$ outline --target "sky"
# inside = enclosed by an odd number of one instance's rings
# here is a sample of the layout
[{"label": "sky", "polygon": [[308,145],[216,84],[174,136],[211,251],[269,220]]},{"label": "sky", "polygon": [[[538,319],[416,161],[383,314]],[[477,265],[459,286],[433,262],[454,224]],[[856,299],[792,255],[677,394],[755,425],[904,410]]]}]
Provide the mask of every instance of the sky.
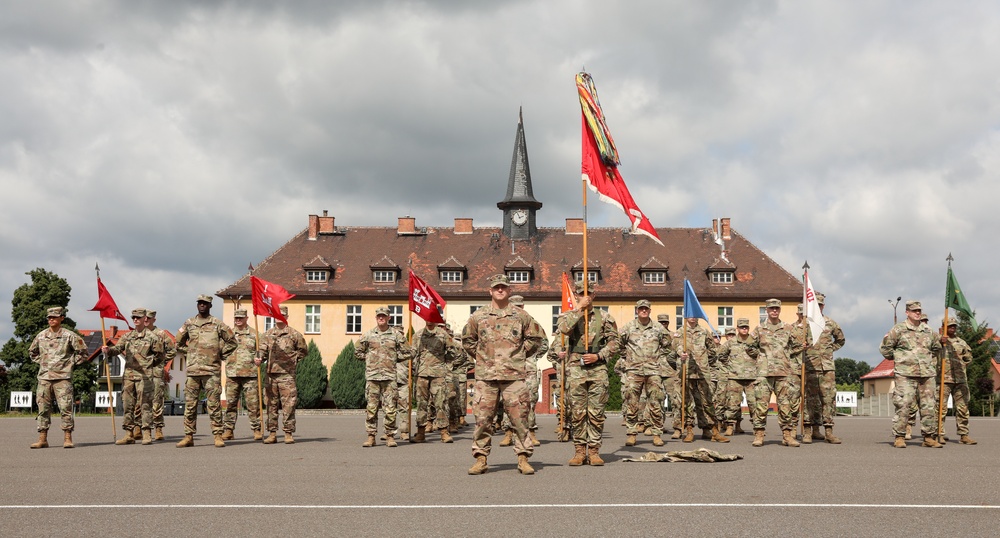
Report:
[{"label": "sky", "polygon": [[[13,292],[37,266],[66,277],[73,289],[70,314],[82,329],[100,324],[88,310],[96,300],[94,264],[124,312],[138,305],[159,309],[159,325],[173,331],[195,312],[195,296],[224,288],[306,226],[307,215],[329,210],[339,225],[394,226],[396,217],[411,215],[423,226],[451,226],[455,217],[472,217],[477,226],[499,225],[519,109],[523,112],[539,225],[561,227],[567,217],[579,216],[580,115],[573,76],[584,68],[592,75],[622,160],[621,172],[639,205],[656,227],[708,227],[714,217],[731,217],[733,227],[795,275],[808,260],[813,286],[827,295],[826,313],[842,325],[848,344],[836,355],[877,364],[879,340],[891,325],[895,298],[922,300],[934,324],[942,318],[947,257],[979,320],[996,325],[1000,289],[992,281],[1000,254],[989,245],[1000,185],[1000,4],[992,1],[650,1],[360,2],[0,1],[0,205],[0,342],[13,336],[9,307]],[[627,226],[625,214],[591,196],[587,216],[591,226]]]}]

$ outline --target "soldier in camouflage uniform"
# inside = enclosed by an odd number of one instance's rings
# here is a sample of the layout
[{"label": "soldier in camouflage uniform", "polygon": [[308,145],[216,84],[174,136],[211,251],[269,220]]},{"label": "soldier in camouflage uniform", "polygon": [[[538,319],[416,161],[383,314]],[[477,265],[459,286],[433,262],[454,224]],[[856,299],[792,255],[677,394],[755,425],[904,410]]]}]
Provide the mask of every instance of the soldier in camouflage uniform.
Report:
[{"label": "soldier in camouflage uniform", "polygon": [[[669,405],[669,412],[671,416],[673,433],[670,438],[677,439],[681,438],[683,426],[680,421],[679,405],[681,397],[677,371],[665,355],[661,364],[661,378],[663,381],[663,389],[664,393],[667,397]],[[657,319],[658,323],[670,334],[670,322],[669,315],[665,314],[658,314]],[[665,421],[661,427],[666,432]]]},{"label": "soldier in camouflage uniform", "polygon": [[467,401],[466,383],[468,370],[470,366],[468,356],[465,352],[460,340],[452,331],[450,324],[446,324],[446,330],[449,334],[454,355],[448,376],[448,393],[449,431],[453,433],[465,426],[465,416]]},{"label": "soldier in camouflage uniform", "polygon": [[717,422],[711,383],[712,370],[717,361],[717,345],[712,333],[699,325],[697,317],[686,318],[679,339],[676,335],[673,340],[678,361],[675,368],[682,372],[684,361],[687,361],[686,393],[683,397],[687,400],[689,409],[693,404],[694,412],[686,412],[684,428],[686,432],[682,442],[693,442],[694,438],[693,428],[696,417],[704,439],[724,443],[730,442],[722,433]]},{"label": "soldier in camouflage uniform", "polygon": [[[805,396],[806,408],[804,418],[803,442],[811,443],[813,439],[822,440],[832,444],[840,444],[841,440],[833,434],[834,418],[836,414],[836,385],[835,366],[833,354],[842,347],[846,341],[843,331],[837,322],[824,315],[824,328],[818,341],[805,349]],[[817,293],[817,300],[822,314],[825,307],[825,296]],[[812,342],[812,333],[807,323],[807,342]],[[821,422],[825,430],[825,435],[819,432]]]},{"label": "soldier in camouflage uniform", "polygon": [[[425,438],[425,424],[432,422],[432,430],[441,431],[441,441],[445,443],[454,442],[448,431],[448,418],[446,406],[446,383],[451,364],[455,358],[451,343],[451,339],[443,327],[435,323],[427,323],[426,327],[418,331],[413,337],[413,350],[417,380],[416,392],[417,396],[417,431],[414,437],[414,442],[423,442]],[[433,417],[429,416],[429,409],[433,404]]]},{"label": "soldier in camouflage uniform", "polygon": [[[713,394],[713,402],[715,406],[716,414],[716,421],[719,425],[721,431],[728,429],[728,420],[726,417],[726,412],[728,401],[729,379],[730,371],[728,365],[722,361],[718,359],[723,349],[736,335],[736,328],[729,327],[724,332],[725,339],[719,343],[717,350],[717,359],[714,371],[716,378],[716,382]],[[733,431],[727,431],[723,435],[732,435]]]},{"label": "soldier in camouflage uniform", "polygon": [[[283,417],[282,426],[285,444],[294,444],[293,434],[296,430],[295,410],[298,402],[296,379],[297,364],[305,357],[308,351],[303,335],[279,319],[275,319],[275,326],[264,333],[260,340],[260,345],[255,362],[255,366],[267,361],[267,428],[270,433],[264,440],[264,444],[276,444],[276,432],[278,428],[278,412],[280,406]],[[287,318],[288,314],[287,307],[280,307],[280,313]]]},{"label": "soldier in camouflage uniform", "polygon": [[[906,427],[905,440],[911,440],[912,429],[916,424],[918,408],[916,401],[913,401],[908,410],[907,426]],[[926,313],[922,313],[920,319],[920,323],[928,326],[929,318]]]},{"label": "soldier in camouflage uniform", "polygon": [[[756,404],[757,385],[760,375],[757,361],[759,351],[750,335],[750,323],[748,318],[738,318],[736,335],[719,347],[718,361],[726,366],[728,378],[724,401],[724,418],[726,425],[726,436],[736,433],[742,433],[742,429],[736,430],[742,419],[742,395],[746,394],[748,409],[753,410]],[[760,421],[759,429],[764,429],[764,423]],[[754,429],[758,428],[756,423]]]},{"label": "soldier in camouflage uniform", "polygon": [[[151,445],[153,383],[152,379],[155,372],[157,360],[164,354],[164,346],[161,338],[147,329],[145,324],[146,310],[141,308],[132,310],[131,316],[136,328],[126,334],[113,346],[102,346],[105,356],[115,356],[120,354],[124,357],[125,365],[123,375],[122,399],[123,403],[123,428],[127,433],[124,437],[116,441],[116,445],[134,444],[135,440],[134,432],[137,428],[141,430],[142,445]],[[136,420],[136,407],[141,408],[140,419]]]},{"label": "soldier in camouflage uniform", "polygon": [[[572,466],[578,466],[588,462],[593,466],[602,466],[604,462],[599,453],[602,441],[609,387],[609,376],[607,362],[620,351],[621,342],[616,323],[611,315],[593,306],[593,283],[591,283],[590,294],[582,296],[576,303],[576,308],[559,316],[557,332],[567,335],[565,356],[568,382],[568,397],[571,403],[571,430],[576,454],[568,463]],[[576,286],[576,294],[583,294],[585,282],[581,281]]]},{"label": "soldier in camouflage uniform", "polygon": [[565,335],[556,334],[553,338],[550,345],[547,357],[555,369],[557,385],[557,391],[553,396],[559,420],[555,430],[559,442],[569,442],[572,438],[570,427],[570,402],[566,377],[563,375],[565,358],[564,347]]},{"label": "soldier in camouflage uniform", "polygon": [[800,397],[800,381],[801,367],[792,360],[793,355],[800,352],[803,346],[803,340],[795,337],[792,326],[786,324],[780,320],[781,300],[769,298],[766,302],[767,319],[752,332],[754,343],[760,351],[758,362],[762,379],[757,382],[756,404],[753,409],[754,430],[755,436],[752,446],[759,447],[763,445],[763,441],[769,402],[772,392],[776,395],[779,425],[782,430],[782,445],[793,447],[801,446],[794,433],[798,422],[798,401]]},{"label": "soldier in camouflage uniform", "polygon": [[[402,332],[389,325],[389,310],[385,307],[380,307],[376,309],[377,326],[363,335],[356,346],[355,357],[366,363],[366,428],[367,438],[362,447],[371,447],[375,445],[378,428],[378,413],[381,408],[384,414],[384,426],[387,446],[393,447],[397,445],[394,438],[397,415],[397,385],[399,368],[405,366],[407,374],[400,385],[400,389],[408,395],[409,387],[407,378],[412,352]],[[409,399],[405,411],[409,415]]]},{"label": "soldier in camouflage uniform", "polygon": [[535,474],[528,461],[534,448],[528,437],[527,418],[530,399],[525,382],[528,357],[534,355],[541,346],[545,336],[531,316],[522,310],[510,304],[510,288],[507,276],[499,274],[489,278],[491,303],[477,310],[469,319],[462,333],[462,344],[467,354],[474,359],[476,380],[473,405],[476,421],[472,450],[476,463],[467,471],[471,475],[483,474],[488,471],[487,459],[491,449],[491,435],[489,426],[501,398],[514,430],[514,450],[518,457],[518,471],[523,474]]},{"label": "soldier in camouflage uniform", "polygon": [[[971,348],[963,339],[957,336],[958,320],[950,317],[947,324],[947,339],[938,355],[945,361],[943,401],[952,395],[958,436],[961,444],[974,445],[978,443],[969,436],[969,411],[968,404],[970,396],[970,391],[967,379],[966,369],[973,359]],[[943,431],[939,441],[944,442]],[[946,414],[948,408],[944,407],[942,411]],[[941,419],[942,427],[944,423],[943,414]]]},{"label": "soldier in camouflage uniform", "polygon": [[927,325],[920,322],[922,307],[920,301],[907,301],[906,306],[907,320],[894,326],[884,338],[880,347],[880,352],[886,359],[894,361],[895,383],[893,401],[896,412],[893,426],[894,448],[906,448],[905,433],[909,406],[916,400],[921,416],[921,427],[924,438],[923,447],[938,448],[942,446],[934,439],[937,435],[936,385],[935,380],[936,372],[935,356],[943,347],[938,337]]},{"label": "soldier in camouflage uniform", "polygon": [[647,391],[647,405],[654,446],[663,446],[662,434],[664,393],[661,375],[663,362],[674,354],[670,335],[660,324],[652,322],[650,317],[651,307],[649,301],[643,299],[636,303],[636,318],[625,324],[620,333],[623,354],[619,362],[625,361],[625,376],[623,385],[625,386],[624,411],[627,429],[626,446],[634,446],[639,432],[640,396],[643,390]]},{"label": "soldier in camouflage uniform", "polygon": [[[407,440],[415,442],[410,436],[410,421],[412,414],[411,404],[415,390],[415,381],[411,385],[411,377],[416,377],[415,365],[412,360],[408,359],[395,363],[395,385],[396,394],[394,402],[395,407],[396,427],[394,431],[398,433],[401,440]],[[406,340],[401,328],[395,327],[389,327],[395,331]]]},{"label": "soldier in camouflage uniform", "polygon": [[[535,407],[538,401],[539,379],[537,364],[538,359],[548,354],[548,341],[546,336],[540,348],[534,355],[527,357],[526,368],[526,385],[530,398],[528,414],[528,436],[533,446],[541,446],[536,434],[537,426],[535,411]],[[505,438],[498,444],[502,446],[511,446],[514,432],[507,414],[503,413],[501,426],[505,431]],[[524,298],[519,295],[512,295],[509,302],[523,311]],[[545,335],[544,330],[539,323],[536,329]]]},{"label": "soldier in camouflage uniform", "polygon": [[256,330],[247,324],[248,311],[244,309],[237,309],[234,313],[234,334],[239,346],[226,362],[226,384],[227,406],[225,411],[223,440],[230,440],[234,438],[234,431],[238,416],[241,396],[247,409],[248,417],[255,441],[263,439],[261,428],[261,406],[258,382],[258,368],[255,362],[259,336]]},{"label": "soldier in camouflage uniform", "polygon": [[[175,352],[186,363],[187,371],[185,386],[184,437],[176,446],[180,448],[194,446],[193,438],[197,428],[197,408],[201,391],[205,391],[207,399],[207,409],[210,417],[215,447],[224,447],[225,443],[222,438],[223,430],[223,414],[220,401],[221,393],[221,363],[229,357],[237,348],[238,344],[231,328],[210,314],[213,297],[209,295],[200,295],[197,299],[198,315],[187,320],[178,331]],[[168,360],[172,360],[174,356],[168,356]]]},{"label": "soldier in camouflage uniform", "polygon": [[29,347],[29,358],[40,366],[37,377],[36,404],[38,408],[37,422],[38,440],[29,447],[35,449],[48,447],[47,434],[49,428],[53,400],[57,402],[61,415],[61,428],[64,432],[64,448],[73,448],[72,433],[74,426],[73,406],[74,400],[71,379],[72,368],[76,365],[81,364],[87,360],[87,348],[82,338],[72,330],[61,328],[67,310],[61,307],[47,308],[48,329],[41,331],[32,341]]},{"label": "soldier in camouflage uniform", "polygon": [[166,375],[170,368],[167,356],[173,356],[174,350],[174,341],[166,331],[156,326],[157,311],[146,309],[146,329],[161,339],[163,346],[163,352],[159,354],[154,362],[154,370],[151,375],[153,384],[152,419],[152,425],[155,430],[153,441],[164,441],[163,428],[165,424],[163,415],[166,392]]}]

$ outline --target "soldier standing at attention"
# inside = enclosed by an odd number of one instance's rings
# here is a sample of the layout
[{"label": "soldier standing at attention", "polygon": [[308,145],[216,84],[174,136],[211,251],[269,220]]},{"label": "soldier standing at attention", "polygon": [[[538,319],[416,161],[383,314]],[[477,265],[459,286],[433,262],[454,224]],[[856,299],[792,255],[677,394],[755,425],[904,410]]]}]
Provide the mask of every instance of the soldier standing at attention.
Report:
[{"label": "soldier standing at attention", "polygon": [[514,450],[518,457],[518,471],[523,474],[535,474],[528,461],[534,448],[528,437],[527,421],[529,397],[525,382],[528,357],[534,355],[541,346],[545,336],[531,316],[510,304],[509,278],[501,273],[489,278],[491,303],[477,310],[469,319],[462,333],[462,345],[475,364],[475,384],[473,405],[476,422],[472,450],[476,463],[467,471],[471,475],[480,475],[488,471],[487,459],[491,449],[491,434],[490,425],[501,397],[514,431]]},{"label": "soldier standing at attention", "polygon": [[[836,385],[835,366],[833,354],[845,344],[846,340],[843,332],[838,323],[823,314],[824,328],[818,341],[806,348],[805,355],[806,387],[805,385],[806,405],[804,418],[803,443],[811,443],[813,439],[822,440],[832,444],[840,444],[841,440],[833,434],[834,420],[836,412]],[[822,314],[825,307],[825,296],[817,293],[817,301]],[[811,327],[805,341],[812,342]],[[819,433],[820,422],[825,430],[825,435]]]},{"label": "soldier standing at attention", "polygon": [[[356,346],[355,357],[366,363],[366,427],[367,439],[362,446],[371,447],[375,445],[378,426],[378,413],[381,408],[384,414],[384,428],[386,435],[386,446],[393,447],[397,446],[394,437],[397,416],[397,374],[399,365],[405,366],[412,354],[411,350],[402,332],[389,325],[389,310],[385,307],[380,307],[376,309],[377,326],[363,335]],[[399,390],[409,391],[405,378]],[[410,414],[407,406],[406,413]]]},{"label": "soldier standing at attention", "polygon": [[[717,346],[714,336],[706,329],[698,325],[698,317],[685,318],[686,325],[680,337],[674,337],[674,345],[679,350],[678,357],[681,361],[687,361],[687,379],[681,381],[686,383],[686,399],[693,405],[694,413],[686,413],[684,428],[686,432],[682,442],[693,442],[694,438],[693,428],[696,416],[704,440],[726,443],[730,440],[721,434],[717,421],[711,382],[712,370],[717,360]],[[683,371],[682,362],[676,366],[679,372]],[[686,341],[687,349],[683,349]]]},{"label": "soldier standing at attention", "polygon": [[164,441],[163,431],[164,423],[163,414],[166,391],[166,374],[169,369],[167,356],[173,356],[174,350],[174,341],[164,330],[156,326],[157,311],[146,309],[146,329],[161,339],[163,346],[163,352],[158,355],[154,365],[154,370],[151,374],[153,386],[152,415],[152,425],[155,430],[153,441]]},{"label": "soldier standing at attention", "polygon": [[[681,397],[680,392],[680,385],[677,379],[677,371],[671,364],[672,361],[665,356],[661,364],[661,378],[663,381],[663,386],[664,394],[668,397],[669,409],[671,416],[673,433],[671,439],[680,439],[682,434],[682,427],[680,420],[679,406]],[[669,315],[660,313],[657,317],[657,321],[669,335],[670,333],[670,324]],[[661,427],[666,431],[664,419],[664,423]]]},{"label": "soldier standing at attention", "polygon": [[619,361],[625,360],[624,399],[624,412],[627,429],[625,446],[634,446],[639,432],[640,397],[644,389],[647,393],[649,421],[652,432],[654,446],[664,446],[662,425],[664,421],[662,403],[664,399],[661,365],[672,354],[670,334],[659,324],[650,319],[651,307],[649,300],[642,299],[636,303],[636,318],[628,322],[621,331],[621,347],[625,354]]},{"label": "soldier standing at attention", "polygon": [[87,348],[82,338],[71,330],[61,328],[65,317],[66,309],[62,307],[47,308],[48,329],[41,331],[32,341],[29,348],[29,358],[40,366],[37,376],[36,402],[38,407],[37,428],[39,435],[37,442],[30,445],[31,449],[48,448],[47,438],[53,401],[57,401],[61,416],[61,427],[64,432],[64,448],[73,448],[72,433],[74,427],[73,404],[74,400],[71,379],[72,367],[86,361]]},{"label": "soldier standing at attention", "polygon": [[895,383],[893,402],[896,409],[893,431],[895,437],[894,448],[906,448],[905,440],[908,411],[915,401],[919,408],[924,447],[938,448],[942,446],[936,440],[937,432],[936,387],[935,378],[937,371],[934,356],[942,349],[942,345],[936,334],[925,324],[921,323],[922,307],[920,301],[906,301],[906,320],[895,325],[884,338],[880,347],[880,352],[886,359],[894,361]]},{"label": "soldier standing at attention", "polygon": [[[135,324],[135,329],[126,334],[113,346],[102,346],[102,351],[107,356],[123,355],[125,363],[122,388],[123,416],[122,428],[127,432],[126,436],[116,441],[116,445],[134,444],[135,440],[135,429],[141,429],[142,445],[151,445],[153,383],[152,379],[158,358],[162,356],[164,351],[162,340],[145,327],[146,309],[133,309],[130,316]],[[137,406],[140,410],[138,421],[136,415]]]},{"label": "soldier standing at attention", "polygon": [[[726,341],[720,348],[718,355],[719,362],[725,364],[729,373],[726,392],[724,417],[727,425],[725,436],[743,432],[740,426],[742,419],[742,395],[746,394],[748,409],[754,409],[757,399],[756,391],[759,375],[757,359],[759,352],[750,336],[750,323],[748,318],[738,318],[736,336]],[[764,429],[764,422],[753,424],[753,429]]]},{"label": "soldier standing at attention", "polygon": [[758,362],[762,379],[757,382],[758,389],[757,400],[753,410],[754,430],[755,436],[752,446],[759,447],[763,444],[768,406],[772,392],[776,394],[779,424],[782,430],[782,445],[793,447],[801,446],[794,436],[798,420],[798,401],[801,389],[799,380],[800,370],[792,364],[792,355],[800,352],[803,346],[802,339],[795,339],[792,327],[780,321],[781,301],[773,298],[766,301],[767,319],[755,329],[752,336],[755,344],[760,351]]},{"label": "soldier standing at attention", "polygon": [[[528,436],[533,446],[540,446],[540,442],[535,433],[537,426],[535,414],[535,407],[538,401],[539,380],[538,376],[537,363],[538,358],[546,355],[548,351],[548,344],[547,337],[544,337],[540,348],[534,355],[527,357],[525,383],[530,398],[528,410]],[[501,446],[508,446],[512,445],[513,429],[510,424],[509,416],[505,414],[502,423],[502,427],[506,431],[504,439],[498,444]],[[519,295],[512,295],[509,302],[523,311],[524,298]],[[532,318],[537,326],[536,330],[544,334],[544,329]]]},{"label": "soldier standing at attention", "polygon": [[[267,444],[276,444],[276,432],[278,428],[278,411],[280,406],[283,417],[282,427],[284,434],[284,444],[294,444],[293,434],[296,430],[295,410],[298,402],[296,380],[297,363],[309,352],[301,333],[276,318],[275,325],[262,336],[259,350],[255,362],[255,366],[266,361],[268,378],[266,390],[267,398],[267,427],[270,434],[263,442]],[[280,313],[288,319],[288,307],[280,307]]]},{"label": "soldier standing at attention", "polygon": [[[605,465],[599,454],[602,441],[609,387],[609,377],[607,362],[619,351],[621,343],[615,320],[601,309],[593,308],[594,284],[590,283],[590,294],[582,296],[576,304],[576,308],[561,315],[558,322],[558,332],[567,336],[565,351],[561,351],[567,362],[568,398],[570,405],[570,421],[575,453],[568,465],[578,466],[588,462],[593,466]],[[585,290],[583,281],[576,283],[576,293],[581,296]]]},{"label": "soldier standing at attention", "polygon": [[[971,348],[963,339],[957,336],[958,320],[954,318],[949,318],[947,328],[947,339],[940,353],[946,362],[944,377],[944,400],[952,395],[958,436],[961,444],[972,445],[978,444],[968,434],[969,413],[968,404],[970,397],[970,390],[968,384],[966,370],[967,366],[973,359]],[[943,415],[940,423],[945,424]],[[947,409],[943,407],[942,411],[946,413]],[[945,440],[942,434],[941,439]]]},{"label": "soldier standing at attention", "polygon": [[238,417],[239,405],[241,396],[245,405],[255,441],[262,439],[258,377],[258,369],[255,359],[259,336],[256,330],[247,324],[248,311],[244,309],[237,309],[234,313],[234,334],[238,343],[237,350],[226,360],[226,382],[227,405],[224,418],[224,427],[223,440],[230,440],[234,438],[235,425]]},{"label": "soldier standing at attention", "polygon": [[[425,438],[425,424],[432,419],[432,429],[441,431],[441,442],[452,444],[453,440],[448,430],[448,418],[446,404],[446,381],[454,355],[451,345],[451,338],[442,326],[430,322],[415,334],[413,340],[413,348],[416,365],[417,385],[417,431],[414,437],[414,442],[423,442]],[[429,418],[429,409],[433,403],[434,416]]]},{"label": "soldier standing at attention", "polygon": [[184,437],[176,446],[180,448],[194,446],[193,438],[197,428],[197,408],[201,391],[205,391],[207,398],[207,409],[210,417],[215,447],[224,447],[223,435],[223,414],[220,403],[221,391],[221,363],[235,351],[238,345],[231,328],[210,314],[213,297],[209,295],[199,295],[197,299],[198,315],[187,320],[177,332],[176,352],[187,365],[187,374],[185,389]]}]

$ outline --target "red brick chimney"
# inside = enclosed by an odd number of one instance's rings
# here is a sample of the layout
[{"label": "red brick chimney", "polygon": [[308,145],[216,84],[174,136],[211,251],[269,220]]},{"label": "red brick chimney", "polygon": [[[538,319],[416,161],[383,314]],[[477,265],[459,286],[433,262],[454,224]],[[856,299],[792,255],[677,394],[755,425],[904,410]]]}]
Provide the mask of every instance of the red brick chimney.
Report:
[{"label": "red brick chimney", "polygon": [[731,233],[730,218],[721,218],[721,236],[724,241],[728,241],[731,240]]},{"label": "red brick chimney", "polygon": [[398,225],[397,234],[412,234],[416,233],[415,222],[415,218],[408,216],[398,218]]},{"label": "red brick chimney", "polygon": [[473,218],[454,218],[454,234],[469,234],[473,233]]},{"label": "red brick chimney", "polygon": [[335,229],[334,224],[334,217],[328,215],[328,210],[323,210],[322,216],[318,218],[318,230],[319,234],[330,234],[334,233]]},{"label": "red brick chimney", "polygon": [[316,240],[319,230],[319,217],[314,214],[310,214],[308,222],[308,240]]}]

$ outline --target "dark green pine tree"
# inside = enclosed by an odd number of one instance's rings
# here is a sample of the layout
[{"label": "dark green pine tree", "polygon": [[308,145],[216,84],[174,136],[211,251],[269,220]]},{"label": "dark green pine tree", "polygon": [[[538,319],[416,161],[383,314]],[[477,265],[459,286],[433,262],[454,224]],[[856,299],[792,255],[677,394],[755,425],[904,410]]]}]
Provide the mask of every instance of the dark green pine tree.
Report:
[{"label": "dark green pine tree", "polygon": [[340,352],[330,371],[331,396],[337,409],[360,409],[365,407],[365,362],[355,359],[355,344],[351,340]]},{"label": "dark green pine tree", "polygon": [[318,407],[326,391],[328,384],[328,378],[326,369],[322,362],[322,356],[314,341],[310,340],[308,347],[308,353],[298,365],[296,372],[296,383],[298,394],[298,408],[310,409]]},{"label": "dark green pine tree", "polygon": [[622,384],[621,377],[615,372],[614,367],[621,355],[615,355],[607,362],[609,381],[609,394],[606,409],[612,411],[618,411],[622,410]]},{"label": "dark green pine tree", "polygon": [[998,350],[998,345],[992,338],[988,338],[988,328],[987,323],[980,323],[977,329],[973,329],[969,316],[959,311],[958,315],[959,323],[957,334],[971,347],[973,359],[966,369],[967,377],[970,390],[970,414],[974,416],[989,415],[991,399],[993,392],[992,367],[991,363]]}]

